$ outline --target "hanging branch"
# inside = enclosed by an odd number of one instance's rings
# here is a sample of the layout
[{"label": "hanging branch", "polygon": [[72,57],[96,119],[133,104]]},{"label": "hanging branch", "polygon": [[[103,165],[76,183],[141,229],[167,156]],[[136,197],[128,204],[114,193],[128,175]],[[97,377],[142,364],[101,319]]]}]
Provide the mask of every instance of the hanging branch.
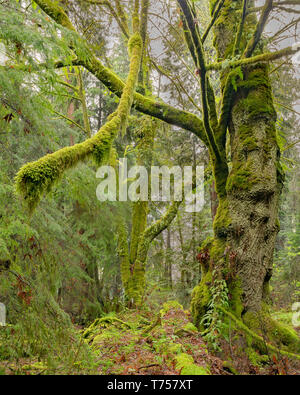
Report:
[{"label": "hanging branch", "polygon": [[[130,111],[132,105],[134,92],[137,82],[140,67],[142,52],[142,38],[137,30],[131,37],[128,44],[130,59],[130,68],[126,83],[123,90],[117,111],[111,115],[109,121],[103,126],[100,129],[96,135],[82,143],[56,151],[55,153],[47,155],[35,162],[29,163],[22,167],[19,171],[16,177],[16,187],[19,194],[23,197],[31,211],[36,207],[43,193],[49,192],[54,183],[60,179],[66,170],[75,166],[78,162],[83,160],[92,155],[98,164],[105,162],[109,156],[111,146],[116,136],[120,129],[126,127],[127,121]],[[134,30],[139,28],[138,14],[135,13]]]},{"label": "hanging branch", "polygon": [[120,19],[128,32],[129,32],[128,23],[127,19],[126,14],[122,5],[120,2],[120,0],[115,0],[115,3],[116,11]]}]

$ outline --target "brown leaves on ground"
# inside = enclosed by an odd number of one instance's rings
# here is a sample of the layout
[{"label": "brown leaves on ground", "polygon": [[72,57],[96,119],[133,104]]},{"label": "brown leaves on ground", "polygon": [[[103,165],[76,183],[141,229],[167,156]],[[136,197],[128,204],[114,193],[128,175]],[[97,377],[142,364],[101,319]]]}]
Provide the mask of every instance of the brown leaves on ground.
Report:
[{"label": "brown leaves on ground", "polygon": [[[98,370],[100,374],[143,375],[177,375],[181,372],[176,368],[175,353],[170,350],[171,346],[175,344],[180,345],[182,352],[189,354],[193,357],[195,364],[205,367],[210,366],[211,374],[231,374],[224,370],[222,360],[209,354],[207,347],[199,332],[184,331],[185,325],[191,322],[189,313],[179,309],[170,309],[161,319],[161,324],[159,324],[148,333],[143,334],[146,325],[138,323],[141,316],[139,312],[135,311],[127,312],[121,319],[129,323],[134,323],[135,329],[131,330],[120,325],[116,322],[116,332],[109,327],[103,329],[99,339],[95,338],[91,343],[91,345],[95,351],[99,365]],[[152,313],[143,312],[143,321],[148,320],[150,325],[150,319],[155,320]],[[175,333],[181,333],[179,336]],[[113,335],[118,332],[117,336]]]}]

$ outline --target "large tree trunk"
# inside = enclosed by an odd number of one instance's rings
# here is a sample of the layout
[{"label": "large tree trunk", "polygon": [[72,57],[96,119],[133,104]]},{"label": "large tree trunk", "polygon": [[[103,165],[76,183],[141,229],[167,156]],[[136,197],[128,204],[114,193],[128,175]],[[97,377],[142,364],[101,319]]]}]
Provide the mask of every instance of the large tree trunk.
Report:
[{"label": "large tree trunk", "polygon": [[[232,105],[228,127],[230,136],[231,157],[232,163],[228,165],[230,170],[226,185],[226,193],[219,197],[219,205],[214,221],[214,237],[203,244],[201,253],[197,255],[202,267],[202,279],[199,285],[194,289],[191,307],[195,321],[201,328],[201,321],[204,315],[208,311],[216,278],[225,280],[228,288],[230,307],[237,317],[241,319],[251,328],[260,331],[263,317],[269,317],[263,324],[267,324],[267,330],[272,329],[270,325],[271,320],[266,307],[269,300],[269,283],[272,273],[273,255],[276,237],[279,230],[278,211],[278,203],[282,187],[283,175],[279,162],[280,152],[277,144],[275,127],[276,117],[267,65],[257,64],[243,69],[243,79],[239,79],[233,95]],[[216,47],[218,56],[223,59],[231,56],[234,34],[237,29],[239,19],[237,16],[243,2],[239,0],[234,2],[226,1],[222,12],[214,30]],[[246,21],[245,34],[252,33],[256,23],[251,15]],[[224,90],[226,74],[221,79]],[[235,9],[231,8],[233,2]]]}]

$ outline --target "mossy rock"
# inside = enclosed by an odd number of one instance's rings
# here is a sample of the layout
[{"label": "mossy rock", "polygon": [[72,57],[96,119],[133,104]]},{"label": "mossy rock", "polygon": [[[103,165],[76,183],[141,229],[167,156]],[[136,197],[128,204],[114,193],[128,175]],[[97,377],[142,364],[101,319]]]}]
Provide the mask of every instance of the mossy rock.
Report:
[{"label": "mossy rock", "polygon": [[181,353],[175,358],[176,362],[176,369],[181,370],[180,374],[183,375],[210,375],[210,371],[207,367],[205,368],[194,363],[193,357],[185,353]]},{"label": "mossy rock", "polygon": [[160,310],[161,317],[162,317],[166,314],[171,310],[183,310],[183,307],[179,302],[175,301],[169,301],[163,304],[163,309]]},{"label": "mossy rock", "polygon": [[183,328],[185,331],[194,332],[198,332],[198,331],[197,327],[192,323],[190,322],[186,324]]}]

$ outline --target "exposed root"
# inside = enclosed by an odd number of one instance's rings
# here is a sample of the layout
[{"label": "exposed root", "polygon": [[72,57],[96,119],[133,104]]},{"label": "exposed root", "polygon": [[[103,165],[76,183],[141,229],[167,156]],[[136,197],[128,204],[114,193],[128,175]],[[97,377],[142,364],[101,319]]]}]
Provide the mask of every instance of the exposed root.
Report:
[{"label": "exposed root", "polygon": [[219,309],[232,320],[233,320],[237,327],[239,329],[244,332],[252,338],[256,340],[262,347],[263,348],[265,347],[270,350],[274,352],[288,357],[294,359],[300,360],[300,355],[283,350],[282,350],[271,344],[266,342],[263,338],[253,331],[246,326],[242,321],[237,318],[231,313],[226,310],[220,306],[219,305]]}]

